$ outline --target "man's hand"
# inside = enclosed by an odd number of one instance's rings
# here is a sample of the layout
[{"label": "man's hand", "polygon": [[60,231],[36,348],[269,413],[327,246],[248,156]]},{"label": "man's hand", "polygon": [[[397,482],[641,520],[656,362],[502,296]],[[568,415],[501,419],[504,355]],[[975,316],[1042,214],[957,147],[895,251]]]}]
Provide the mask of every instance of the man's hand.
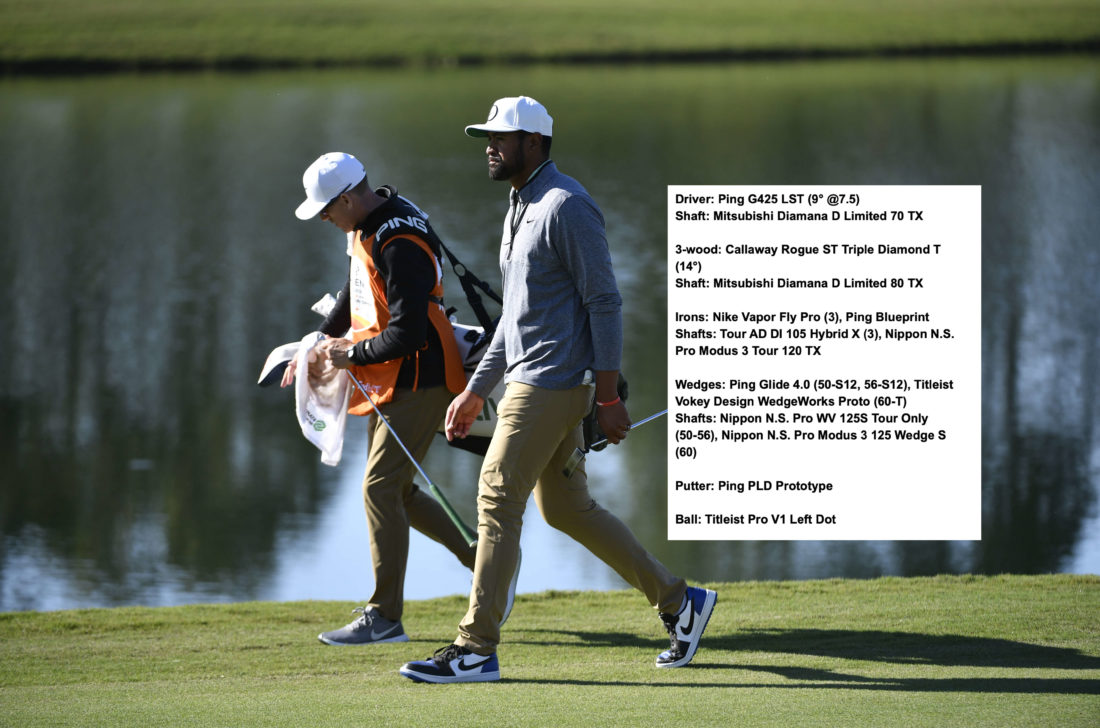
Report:
[{"label": "man's hand", "polygon": [[285,388],[292,385],[294,382],[295,373],[297,368],[297,357],[290,360],[284,370],[280,385],[281,388]]},{"label": "man's hand", "polygon": [[337,338],[329,338],[319,343],[317,346],[318,351],[325,357],[329,359],[334,367],[338,369],[347,369],[351,367],[352,363],[348,356],[349,350],[354,346],[353,342],[347,339]]},{"label": "man's hand", "polygon": [[484,399],[470,390],[465,390],[452,401],[447,410],[445,422],[445,433],[448,441],[453,441],[456,437],[464,438],[468,435],[473,423],[484,407]]},{"label": "man's hand", "polygon": [[596,417],[600,428],[610,444],[617,444],[625,438],[631,427],[632,423],[624,403],[621,400],[612,405],[596,407]]},{"label": "man's hand", "polygon": [[596,402],[615,402],[606,406],[596,405],[596,419],[602,431],[610,444],[617,444],[624,439],[632,424],[625,405],[619,398],[617,387],[619,372],[611,370],[597,370],[595,374],[595,392]]}]

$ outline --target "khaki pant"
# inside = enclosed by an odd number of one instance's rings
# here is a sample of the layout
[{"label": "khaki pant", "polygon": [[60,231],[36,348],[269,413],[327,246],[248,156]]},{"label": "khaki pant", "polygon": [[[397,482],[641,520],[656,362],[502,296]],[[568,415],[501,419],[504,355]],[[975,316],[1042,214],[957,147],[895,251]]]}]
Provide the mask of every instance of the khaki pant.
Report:
[{"label": "khaki pant", "polygon": [[[405,573],[408,559],[410,526],[449,549],[465,567],[473,569],[475,548],[465,541],[440,504],[413,483],[415,468],[389,430],[376,414],[371,414],[368,429],[370,446],[367,468],[363,483],[363,494],[369,531],[375,590],[368,603],[388,619],[401,620]],[[424,457],[453,395],[443,386],[416,391],[402,389],[396,390],[394,400],[380,407],[418,463]]]},{"label": "khaki pant", "polygon": [[500,619],[506,604],[508,584],[516,568],[523,514],[532,489],[539,509],[548,524],[577,540],[645,595],[652,606],[670,613],[680,608],[687,584],[673,575],[638,543],[631,531],[621,521],[590,498],[583,464],[567,479],[561,471],[574,449],[583,445],[580,422],[591,405],[593,390],[589,385],[559,392],[514,382],[508,384],[497,411],[499,419],[481,471],[478,496],[478,548],[468,612],[460,623],[457,644],[479,654],[492,654],[500,640]]}]

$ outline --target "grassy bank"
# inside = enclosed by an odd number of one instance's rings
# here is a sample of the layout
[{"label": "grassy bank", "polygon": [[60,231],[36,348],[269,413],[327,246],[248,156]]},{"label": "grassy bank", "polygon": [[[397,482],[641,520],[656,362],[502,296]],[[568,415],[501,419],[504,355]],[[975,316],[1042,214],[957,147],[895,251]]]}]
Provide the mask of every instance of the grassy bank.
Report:
[{"label": "grassy bank", "polygon": [[833,725],[886,726],[1093,726],[1100,711],[1100,577],[1060,576],[1030,577],[953,577],[717,585],[719,604],[693,667],[658,671],[651,660],[666,643],[657,621],[634,592],[521,595],[500,649],[503,681],[488,685],[433,686],[410,683],[395,672],[403,661],[422,658],[451,640],[466,599],[455,597],[408,604],[405,621],[412,643],[335,649],[316,642],[316,634],[345,620],[352,605],[340,603],[256,603],[170,608],[131,608],[0,615],[0,726],[195,725],[310,726],[455,724],[477,726],[655,725],[687,718],[691,724],[761,726]]},{"label": "grassy bank", "polygon": [[106,0],[90,3],[77,0],[0,0],[0,66],[10,73],[58,70],[107,70],[121,68],[191,68],[656,60],[671,60],[911,53],[1034,52],[1071,49],[1100,50],[1100,4],[1094,0],[847,0],[702,0],[685,7],[659,0],[576,2],[569,0],[532,0],[516,5],[487,0],[426,0],[398,5],[370,0]]}]

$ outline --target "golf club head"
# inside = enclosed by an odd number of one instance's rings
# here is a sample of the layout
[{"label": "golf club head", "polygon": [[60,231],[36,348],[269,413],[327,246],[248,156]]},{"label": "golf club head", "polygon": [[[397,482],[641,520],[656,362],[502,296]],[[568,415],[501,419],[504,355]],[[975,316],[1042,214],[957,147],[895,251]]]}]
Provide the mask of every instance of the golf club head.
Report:
[{"label": "golf club head", "polygon": [[576,448],[572,454],[571,454],[562,470],[564,476],[568,478],[571,477],[585,456],[585,452],[579,448]]}]

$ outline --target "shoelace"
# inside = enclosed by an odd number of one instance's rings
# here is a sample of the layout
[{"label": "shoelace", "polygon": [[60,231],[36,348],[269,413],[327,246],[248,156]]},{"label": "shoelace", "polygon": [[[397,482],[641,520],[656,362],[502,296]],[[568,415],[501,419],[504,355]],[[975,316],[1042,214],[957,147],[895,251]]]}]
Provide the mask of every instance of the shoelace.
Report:
[{"label": "shoelace", "polygon": [[679,621],[679,616],[665,613],[658,613],[667,631],[673,633]]},{"label": "shoelace", "polygon": [[450,662],[451,660],[459,658],[464,654],[464,649],[456,644],[451,644],[436,650],[433,656],[433,660],[438,664],[442,665]]},{"label": "shoelace", "polygon": [[351,626],[353,630],[358,631],[370,626],[373,624],[373,616],[369,614],[366,606],[353,608],[352,614],[360,614],[360,616],[352,622]]},{"label": "shoelace", "polygon": [[679,616],[661,613],[659,615],[670,637],[670,648],[674,651],[678,649],[680,642],[676,633],[676,628],[679,622]]}]

